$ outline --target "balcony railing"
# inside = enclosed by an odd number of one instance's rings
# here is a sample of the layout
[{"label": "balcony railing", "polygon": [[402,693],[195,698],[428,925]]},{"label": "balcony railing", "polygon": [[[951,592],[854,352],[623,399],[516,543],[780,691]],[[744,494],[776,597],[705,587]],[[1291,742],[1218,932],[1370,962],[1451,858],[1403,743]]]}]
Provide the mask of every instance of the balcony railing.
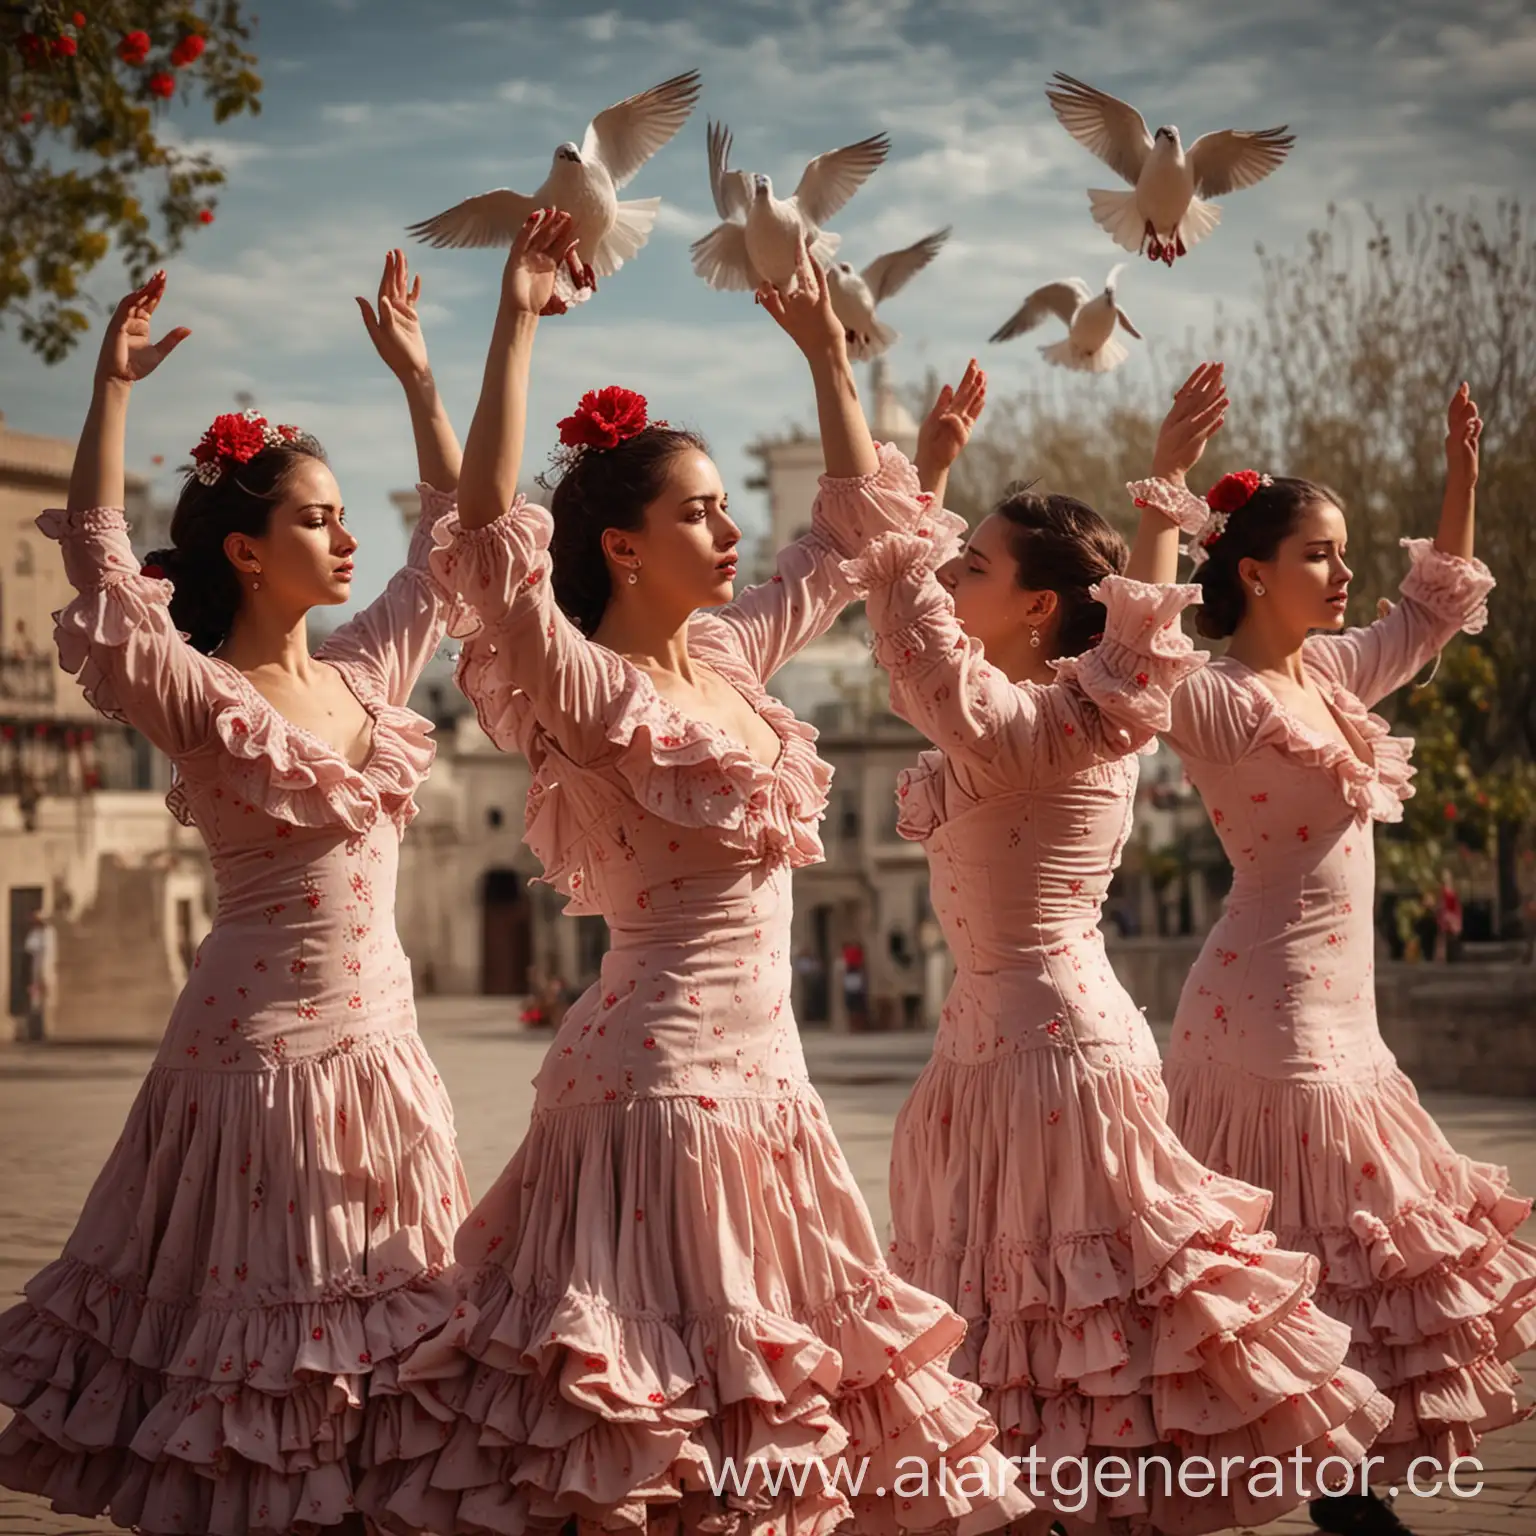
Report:
[{"label": "balcony railing", "polygon": [[60,671],[56,657],[49,653],[28,648],[0,648],[0,704],[21,704],[48,706],[57,702]]}]

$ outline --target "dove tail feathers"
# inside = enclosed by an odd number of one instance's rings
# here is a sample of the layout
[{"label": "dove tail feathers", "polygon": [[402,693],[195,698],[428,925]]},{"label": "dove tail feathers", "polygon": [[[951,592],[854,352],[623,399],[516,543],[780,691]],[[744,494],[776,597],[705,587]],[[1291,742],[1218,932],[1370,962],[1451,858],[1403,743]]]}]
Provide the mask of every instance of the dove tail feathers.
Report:
[{"label": "dove tail feathers", "polygon": [[1220,223],[1221,213],[1219,206],[1196,197],[1192,198],[1188,208],[1178,227],[1178,235],[1187,249],[1211,234]]},{"label": "dove tail feathers", "polygon": [[1099,374],[1111,371],[1126,361],[1129,355],[1127,349],[1113,336],[1094,352],[1085,353],[1075,348],[1068,338],[1041,348],[1041,355],[1050,363],[1076,371]]},{"label": "dove tail feathers", "polygon": [[1146,221],[1138,206],[1136,190],[1114,191],[1092,188],[1088,193],[1093,218],[1120,247],[1132,252],[1140,251],[1145,233]]},{"label": "dove tail feathers", "polygon": [[612,275],[628,260],[633,259],[646,243],[657,221],[661,199],[653,198],[617,202],[614,223],[599,245],[592,262],[595,275],[600,278]]},{"label": "dove tail feathers", "polygon": [[885,353],[899,338],[899,332],[876,318],[867,333],[854,335],[847,348],[850,360],[857,362],[871,361]]},{"label": "dove tail feathers", "polygon": [[758,287],[760,279],[747,254],[744,225],[727,220],[692,244],[691,249],[693,269],[712,288],[728,291],[753,291]]},{"label": "dove tail feathers", "polygon": [[810,256],[824,268],[840,248],[842,236],[839,234],[828,231],[819,231],[810,248]]}]

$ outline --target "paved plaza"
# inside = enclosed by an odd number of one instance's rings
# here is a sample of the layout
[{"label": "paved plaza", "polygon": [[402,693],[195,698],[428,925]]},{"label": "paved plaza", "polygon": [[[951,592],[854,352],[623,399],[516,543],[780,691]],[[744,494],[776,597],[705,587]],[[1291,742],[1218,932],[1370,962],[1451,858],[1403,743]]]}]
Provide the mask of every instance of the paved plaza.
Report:
[{"label": "paved plaza", "polygon": [[[0,1298],[7,1304],[29,1275],[58,1254],[94,1174],[108,1154],[152,1053],[152,1047],[0,1047]],[[524,1132],[532,1099],[531,1081],[548,1040],[520,1029],[514,1008],[502,1001],[433,999],[422,1005],[423,1033],[452,1095],[470,1187],[477,1196],[489,1185]],[[842,1145],[882,1233],[888,1220],[887,1162],[893,1117],[927,1055],[926,1035],[848,1036],[808,1033],[806,1054]],[[1490,1439],[1483,1448],[1485,1490],[1474,1500],[1400,1498],[1398,1512],[1418,1536],[1536,1536],[1536,1420]],[[1427,1093],[1424,1100],[1458,1148],[1472,1156],[1507,1165],[1521,1190],[1536,1191],[1536,1106],[1529,1101]],[[97,1536],[113,1526],[55,1515],[36,1501],[0,1490],[0,1536]],[[1264,1529],[1271,1536],[1300,1536],[1312,1527],[1298,1514]]]}]

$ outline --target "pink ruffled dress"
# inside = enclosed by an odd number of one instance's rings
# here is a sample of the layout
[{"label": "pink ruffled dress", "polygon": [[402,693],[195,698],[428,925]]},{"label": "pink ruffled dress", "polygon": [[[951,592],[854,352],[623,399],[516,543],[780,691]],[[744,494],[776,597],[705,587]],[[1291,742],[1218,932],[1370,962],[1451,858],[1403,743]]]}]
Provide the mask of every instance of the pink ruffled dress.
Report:
[{"label": "pink ruffled dress", "polygon": [[429,723],[403,707],[414,680],[441,640],[454,604],[426,567],[432,527],[453,504],[423,487],[423,527],[388,590],[320,647],[373,718],[372,752],[362,770],[282,717],[237,670],[188,646],[170,621],[170,583],[141,576],[120,509],[44,513],[38,526],[59,543],[78,598],[56,616],[59,657],[98,711],[136,727],[174,760],[173,814],[207,838],[218,887],[218,912],[168,1024],[160,1051],[62,1255],[27,1284],[25,1301],[0,1317],[0,1398],[16,1411],[0,1442],[0,1483],[51,1499],[55,1508],[161,1536],[288,1536],[354,1521],[352,1466],[366,1397],[393,1376],[396,1356],[448,1316],[452,1233],[468,1205],[448,1100],[417,1034],[410,970],[391,920],[400,840],[434,753]]},{"label": "pink ruffled dress", "polygon": [[1393,735],[1369,707],[1410,680],[1456,633],[1482,630],[1492,578],[1483,563],[1442,554],[1428,540],[1407,540],[1411,564],[1394,611],[1367,627],[1307,639],[1302,661],[1334,711],[1370,749],[1370,762],[1291,715],[1255,674],[1234,659],[1216,660],[1177,692],[1167,736],[1199,792],[1236,874],[1231,893],[1183,989],[1166,1064],[1175,1129],[1196,1157],[1274,1193],[1271,1222],[1281,1245],[1315,1255],[1324,1267],[1318,1302],[1353,1331],[1350,1361],[1392,1399],[1396,1414],[1372,1452],[1386,1459],[1382,1481],[1398,1480],[1413,1457],[1468,1454],[1483,1434],[1524,1418],[1509,1361],[1536,1342],[1536,1250],[1510,1236],[1531,1211],[1531,1201],[1510,1192],[1506,1170],[1458,1155],[1423,1107],[1378,1032],[1374,989],[1374,822],[1397,822],[1411,790],[1410,741]]},{"label": "pink ruffled dress", "polygon": [[[895,709],[939,745],[900,779],[899,832],[926,847],[933,904],[958,966],[930,1060],[897,1118],[890,1166],[895,1268],[960,1311],[969,1331],[953,1367],[979,1384],[1010,1456],[1040,1455],[1040,1489],[1061,1459],[1163,1459],[1286,1456],[1299,1447],[1357,1462],[1390,1413],[1365,1376],[1342,1366],[1349,1334],[1313,1307],[1317,1261],[1277,1247],[1264,1228],[1267,1194],[1200,1165],[1170,1131],[1156,1045],[1144,1018],[1111,971],[1099,926],[1102,903],[1131,825],[1138,754],[1168,722],[1171,693],[1204,662],[1177,625],[1198,589],[1108,578],[1095,590],[1108,611],[1102,642],[1059,666],[1051,685],[1016,684],[987,664],[911,540],[887,535],[847,571],[863,590]],[[1191,1499],[1152,1467],[1143,1499],[1135,1481],[1121,1497],[1066,1497],[1068,1522],[1097,1528],[1118,1520],[1184,1534],[1266,1522],[1302,1501],[1302,1491],[1230,1477],[1227,1494]]]},{"label": "pink ruffled dress", "polygon": [[[996,1527],[1028,1509],[972,1388],[944,1369],[964,1330],[952,1310],[890,1273],[866,1208],[808,1077],[790,1001],[791,871],[823,856],[817,832],[831,773],[813,749],[814,732],[765,691],[764,681],[851,599],[839,563],[882,528],[907,527],[938,558],[955,519],[929,518],[906,460],[886,447],[875,475],[823,482],[810,533],[781,553],[774,578],[689,625],[690,652],[737,688],[780,737],[779,759],[768,768],[718,729],[680,714],[637,668],[579,634],[556,608],[549,577],[550,515],[520,501],[491,528],[452,538],[434,568],[478,609],[486,627],[465,646],[459,679],[494,742],[524,752],[535,770],[525,835],[573,913],[601,913],[613,936],[598,982],[570,1009],[538,1075],[531,1126],[511,1162],[457,1234],[461,1299],[449,1328],[416,1351],[400,1375],[415,1408],[371,1440],[377,1461],[359,1499],[389,1530],[515,1533],[557,1529],[572,1515],[584,1529],[815,1536],[854,1516],[860,1532]],[[939,1487],[937,1462],[975,1456],[981,1469],[967,1487]],[[787,1475],[775,1493],[763,1472]]]}]

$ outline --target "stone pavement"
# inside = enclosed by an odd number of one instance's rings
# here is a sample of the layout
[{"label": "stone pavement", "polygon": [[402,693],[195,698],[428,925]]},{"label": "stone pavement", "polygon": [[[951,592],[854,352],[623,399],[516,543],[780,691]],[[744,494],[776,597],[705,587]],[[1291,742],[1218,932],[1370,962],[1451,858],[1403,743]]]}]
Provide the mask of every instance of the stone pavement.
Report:
[{"label": "stone pavement", "polygon": [[[109,1151],[152,1054],[152,1046],[0,1048],[0,1306],[8,1303],[29,1275],[58,1254],[96,1170]],[[423,1033],[453,1097],[463,1157],[473,1193],[484,1191],[524,1133],[532,1098],[531,1081],[548,1042],[519,1028],[514,1008],[498,1000],[429,999],[422,1004]],[[928,1052],[926,1035],[835,1036],[813,1031],[806,1036],[806,1054],[841,1144],[881,1232],[888,1225],[887,1164],[892,1120]],[[1398,1513],[1418,1536],[1536,1536],[1536,1424],[1535,1420],[1491,1438],[1483,1447],[1485,1490],[1471,1500],[1399,1498]],[[1509,1166],[1517,1188],[1536,1192],[1536,1115],[1531,1101],[1426,1093],[1423,1099],[1460,1151]],[[0,1536],[102,1536],[110,1524],[54,1515],[35,1500],[0,1490]],[[1303,1536],[1311,1524],[1299,1514],[1265,1528],[1265,1536]]]}]

